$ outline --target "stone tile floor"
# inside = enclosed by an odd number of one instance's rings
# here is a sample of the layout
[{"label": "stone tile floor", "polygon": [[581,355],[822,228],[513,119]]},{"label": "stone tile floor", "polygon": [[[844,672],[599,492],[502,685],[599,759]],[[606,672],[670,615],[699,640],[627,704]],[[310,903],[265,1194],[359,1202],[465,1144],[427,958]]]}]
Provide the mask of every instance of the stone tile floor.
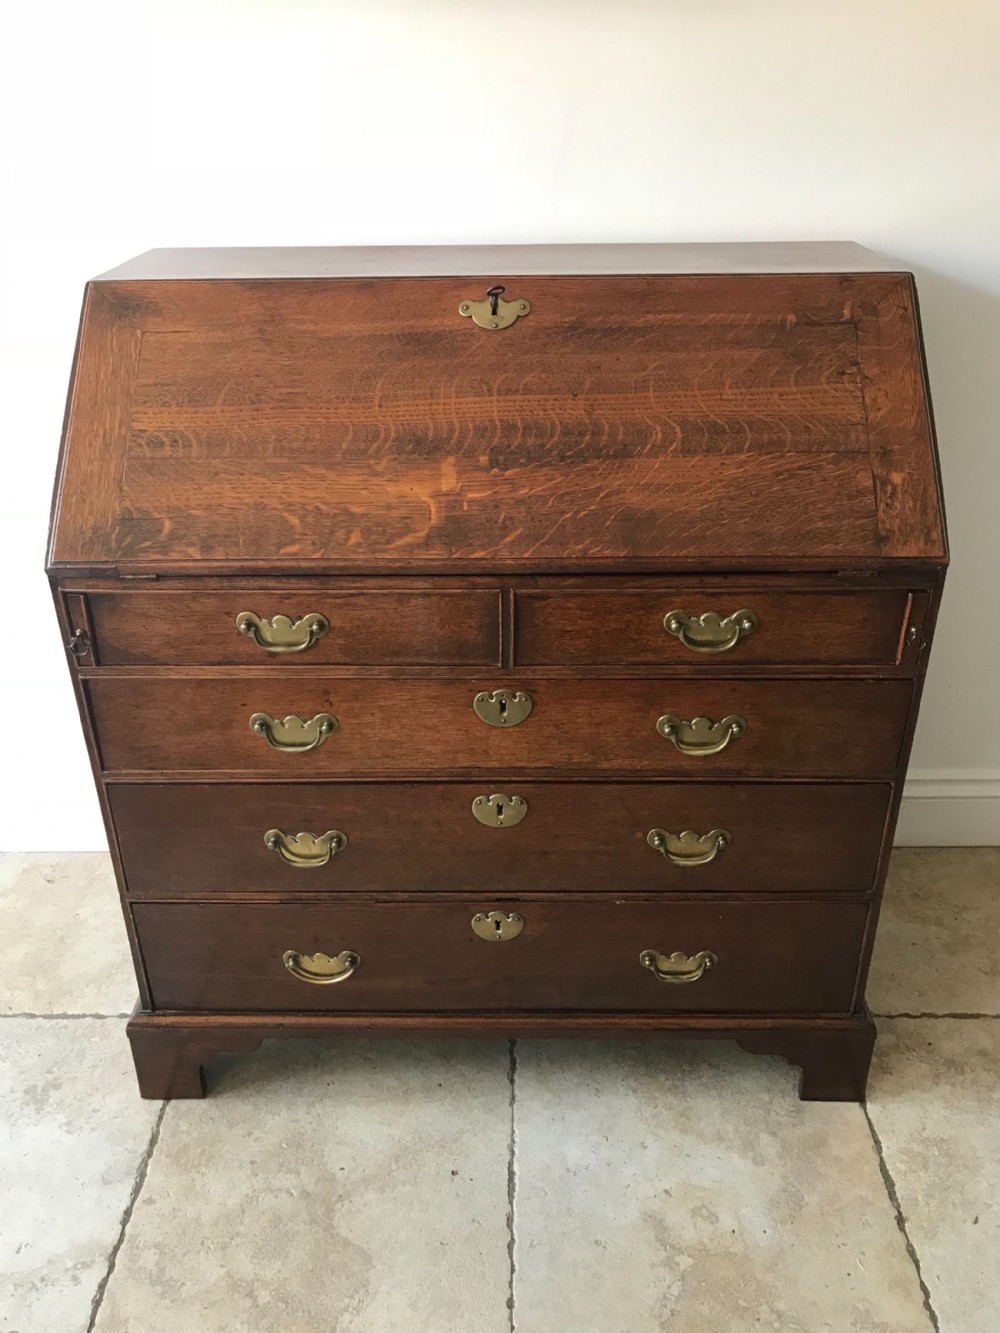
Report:
[{"label": "stone tile floor", "polygon": [[728,1044],[456,1041],[268,1043],[257,1053],[214,1063],[208,1101],[162,1105],[137,1099],[123,1028],[132,1000],[130,964],[106,856],[4,855],[0,867],[0,1333],[539,1333],[738,1333],[748,1330],[998,1333],[1000,1317],[1000,849],[904,849],[895,853],[869,995],[881,1029],[867,1106],[804,1104],[795,1099],[795,1073],[781,1060],[749,1056]]}]

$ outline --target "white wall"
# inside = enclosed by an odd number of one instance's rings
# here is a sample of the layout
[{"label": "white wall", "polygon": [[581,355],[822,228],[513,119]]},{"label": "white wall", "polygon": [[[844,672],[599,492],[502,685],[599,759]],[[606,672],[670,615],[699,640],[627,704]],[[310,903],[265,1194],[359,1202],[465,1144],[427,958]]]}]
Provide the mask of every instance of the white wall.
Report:
[{"label": "white wall", "polygon": [[0,847],[56,849],[102,845],[102,834],[41,567],[50,488],[81,290],[86,278],[143,249],[166,245],[809,238],[852,238],[893,255],[918,272],[947,491],[954,559],[914,755],[915,774],[902,825],[906,841],[1000,841],[1000,600],[998,596],[1000,463],[1000,4],[991,0],[549,0],[347,0],[176,4],[99,0],[62,6],[38,0],[5,13],[6,69],[0,84],[6,201],[0,214],[2,426],[7,484],[2,489],[2,661],[8,789],[0,805]]}]

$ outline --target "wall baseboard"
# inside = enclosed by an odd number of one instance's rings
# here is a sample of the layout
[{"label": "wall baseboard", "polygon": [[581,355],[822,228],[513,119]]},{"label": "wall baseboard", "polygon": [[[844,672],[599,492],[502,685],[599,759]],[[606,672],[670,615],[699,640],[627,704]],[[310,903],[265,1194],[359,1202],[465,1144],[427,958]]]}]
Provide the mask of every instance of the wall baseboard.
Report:
[{"label": "wall baseboard", "polygon": [[[912,770],[907,781],[894,843],[903,846],[971,846],[1000,845],[1000,771],[942,770]],[[52,852],[106,850],[105,833],[96,800],[67,801],[44,807],[26,803],[21,807],[7,800],[0,836],[2,850]]]},{"label": "wall baseboard", "polygon": [[1000,846],[1000,771],[943,769],[912,769],[907,779],[894,844],[901,846]]}]

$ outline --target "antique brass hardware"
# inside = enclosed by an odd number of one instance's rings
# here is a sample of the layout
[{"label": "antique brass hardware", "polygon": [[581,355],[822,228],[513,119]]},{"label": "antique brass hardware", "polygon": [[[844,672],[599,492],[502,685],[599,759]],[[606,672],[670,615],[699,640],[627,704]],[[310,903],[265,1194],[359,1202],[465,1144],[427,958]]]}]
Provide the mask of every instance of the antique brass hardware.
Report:
[{"label": "antique brass hardware", "polygon": [[643,950],[639,956],[640,964],[651,971],[661,981],[672,984],[682,984],[696,981],[702,977],[706,971],[718,964],[718,957],[710,951],[702,951],[690,957],[682,952],[675,952],[667,956],[653,950]]},{"label": "antique brass hardware", "polygon": [[459,314],[471,318],[475,324],[486,329],[497,330],[509,327],[520,317],[527,316],[532,308],[527,300],[520,300],[509,302],[500,299],[505,289],[501,284],[488,289],[485,300],[477,301],[463,301],[459,307]]},{"label": "antique brass hardware", "polygon": [[286,615],[276,615],[270,619],[264,619],[249,611],[241,611],[235,621],[238,631],[251,639],[267,652],[278,654],[304,651],[325,635],[331,627],[326,617],[318,613],[311,613],[294,621]]},{"label": "antique brass hardware", "polygon": [[288,835],[279,829],[269,829],[264,836],[264,842],[269,849],[277,852],[286,863],[297,868],[307,868],[320,867],[328,863],[333,856],[347,846],[348,838],[338,830],[330,830],[318,836],[308,832]]},{"label": "antique brass hardware", "polygon": [[673,743],[680,752],[688,755],[701,756],[713,755],[725,749],[730,743],[743,735],[747,729],[747,721],[739,715],[728,715],[718,722],[712,722],[709,718],[700,716],[688,721],[671,714],[665,714],[658,719],[656,726],[658,732]]},{"label": "antique brass hardware", "polygon": [[286,950],[282,957],[284,965],[295,977],[302,981],[322,985],[335,984],[349,979],[361,964],[361,958],[357,953],[347,949],[334,957],[321,952],[310,955],[305,955],[293,950]]},{"label": "antique brass hardware", "polygon": [[718,653],[732,650],[744,638],[758,629],[759,621],[755,613],[745,608],[724,618],[715,612],[707,612],[696,618],[681,610],[669,611],[663,621],[665,629],[691,651],[703,653]]},{"label": "antique brass hardware", "polygon": [[472,809],[475,818],[484,825],[495,827],[511,827],[521,822],[528,812],[528,805],[525,799],[517,795],[509,796],[497,793],[489,796],[479,796],[473,800]]},{"label": "antique brass hardware", "polygon": [[730,845],[733,836],[725,829],[714,829],[708,833],[700,835],[690,829],[676,834],[660,828],[654,828],[647,834],[647,843],[664,857],[679,866],[695,866],[707,864],[715,859],[718,853]]},{"label": "antique brass hardware", "polygon": [[524,691],[511,691],[506,689],[478,692],[473,701],[473,707],[478,717],[489,725],[495,727],[515,726],[524,721],[532,711],[533,705],[532,695]]},{"label": "antique brass hardware", "polygon": [[87,656],[91,648],[89,636],[85,630],[77,628],[72,633],[66,645],[67,650],[75,657],[80,658]]},{"label": "antique brass hardware", "polygon": [[477,913],[471,920],[472,929],[479,938],[489,941],[504,942],[516,938],[524,929],[524,920],[518,913],[507,913],[494,910],[487,913]]},{"label": "antique brass hardware", "polygon": [[249,724],[252,731],[265,739],[269,746],[279,751],[292,752],[305,752],[318,747],[339,728],[339,723],[332,714],[323,711],[307,721],[296,715],[291,715],[279,720],[269,714],[261,712],[252,714]]}]

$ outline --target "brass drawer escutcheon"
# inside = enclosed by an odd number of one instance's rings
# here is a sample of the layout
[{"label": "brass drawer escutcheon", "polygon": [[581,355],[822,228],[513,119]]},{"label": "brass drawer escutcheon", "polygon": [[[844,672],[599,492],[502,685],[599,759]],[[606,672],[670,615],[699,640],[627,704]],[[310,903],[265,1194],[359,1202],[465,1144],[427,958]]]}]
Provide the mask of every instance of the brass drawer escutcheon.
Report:
[{"label": "brass drawer escutcheon", "polygon": [[709,863],[732,842],[732,835],[725,829],[713,829],[708,833],[700,835],[690,829],[677,834],[655,827],[647,834],[647,843],[666,859],[679,866],[697,866]]},{"label": "brass drawer escutcheon", "polygon": [[241,611],[235,621],[238,632],[251,639],[267,652],[278,654],[304,651],[312,646],[329,631],[330,625],[326,617],[318,613],[311,613],[294,621],[284,615],[277,615],[269,619],[264,619],[249,611]]},{"label": "brass drawer escutcheon", "polygon": [[346,950],[333,957],[321,952],[310,955],[305,955],[293,950],[287,950],[282,957],[283,964],[291,974],[301,981],[323,985],[335,984],[347,980],[355,973],[361,962],[360,956],[354,951]]},{"label": "brass drawer escutcheon", "polygon": [[640,964],[651,971],[660,981],[672,984],[683,984],[696,981],[702,977],[706,971],[718,964],[718,957],[710,951],[702,951],[690,957],[682,952],[675,952],[667,956],[653,950],[643,950],[639,956]]},{"label": "brass drawer escutcheon", "polygon": [[490,726],[497,727],[510,727],[515,726],[526,720],[533,708],[533,700],[531,695],[524,691],[511,691],[507,689],[478,692],[473,701],[473,708],[478,717]]},{"label": "brass drawer escutcheon", "polygon": [[663,621],[665,629],[691,651],[702,653],[719,653],[731,650],[745,637],[758,629],[759,621],[755,613],[745,608],[724,618],[715,612],[707,612],[697,617],[680,610],[668,612]]},{"label": "brass drawer escutcheon", "polygon": [[519,936],[524,927],[524,920],[518,913],[507,913],[494,910],[487,913],[477,913],[471,920],[472,929],[477,936],[485,941],[506,942]]},{"label": "brass drawer escutcheon", "polygon": [[497,330],[506,328],[515,323],[518,318],[528,315],[531,310],[530,302],[522,299],[510,302],[501,300],[505,287],[498,284],[487,291],[485,300],[475,301],[465,300],[459,304],[459,314],[471,318],[475,324],[484,329]]},{"label": "brass drawer escutcheon", "polygon": [[497,793],[489,796],[477,796],[472,803],[472,811],[476,819],[482,824],[493,827],[511,827],[521,822],[528,812],[528,804],[524,798],[516,795],[512,796]]},{"label": "brass drawer escutcheon", "polygon": [[347,846],[348,840],[345,834],[338,830],[330,830],[318,836],[308,832],[288,834],[279,829],[271,829],[264,834],[264,842],[269,849],[277,852],[286,863],[297,868],[316,868],[326,865],[337,852],[341,851]]},{"label": "brass drawer escutcheon", "polygon": [[662,736],[671,741],[681,753],[697,756],[707,756],[721,752],[733,741],[742,736],[747,730],[747,721],[739,715],[728,715],[716,723],[705,717],[697,717],[689,721],[672,714],[665,714],[657,720],[656,729]]},{"label": "brass drawer escutcheon", "polygon": [[271,748],[286,752],[305,752],[316,748],[338,730],[339,724],[336,718],[331,714],[325,712],[316,714],[312,719],[305,720],[297,715],[289,715],[280,721],[267,713],[256,713],[251,716],[249,726],[254,733],[263,737]]}]

